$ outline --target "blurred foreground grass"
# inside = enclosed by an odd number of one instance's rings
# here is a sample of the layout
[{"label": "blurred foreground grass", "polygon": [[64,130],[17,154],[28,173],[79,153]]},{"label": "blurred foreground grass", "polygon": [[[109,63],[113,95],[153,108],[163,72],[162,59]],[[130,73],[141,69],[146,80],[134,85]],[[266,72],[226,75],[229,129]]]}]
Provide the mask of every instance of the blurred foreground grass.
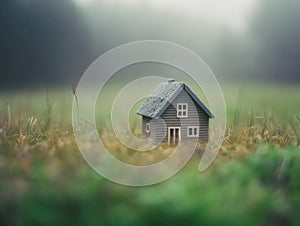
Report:
[{"label": "blurred foreground grass", "polygon": [[[299,87],[271,86],[251,86],[241,88],[231,85],[223,86],[228,112],[228,122],[226,135],[219,155],[211,167],[203,173],[197,172],[200,156],[197,152],[183,170],[167,181],[154,186],[135,188],[117,185],[99,176],[85,163],[78,150],[72,133],[71,116],[72,94],[71,90],[58,90],[49,92],[17,93],[8,93],[0,95],[0,225],[159,225],[173,224],[178,225],[281,225],[285,224],[300,225],[298,214],[300,206],[300,155],[299,140],[300,116]],[[114,154],[123,149],[111,136],[107,120],[110,100],[106,98],[107,104],[104,111],[98,110],[96,120],[100,128],[104,125],[107,129],[99,128],[100,136],[106,136],[108,145],[112,145]],[[135,126],[138,130],[139,122]]]}]

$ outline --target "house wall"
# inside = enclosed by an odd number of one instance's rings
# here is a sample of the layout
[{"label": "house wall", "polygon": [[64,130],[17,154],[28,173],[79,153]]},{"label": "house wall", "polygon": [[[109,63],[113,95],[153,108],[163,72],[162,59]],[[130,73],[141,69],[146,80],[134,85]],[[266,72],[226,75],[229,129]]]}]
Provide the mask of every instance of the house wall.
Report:
[{"label": "house wall", "polygon": [[[142,131],[143,135],[148,136],[150,136],[150,133],[146,132],[146,123],[150,123],[151,118],[145,117],[147,116],[142,116]],[[152,128],[151,129],[152,131]]]},{"label": "house wall", "polygon": [[[199,140],[202,141],[207,141],[208,139],[209,121],[209,117],[197,103],[187,94],[185,90],[182,90],[178,95],[172,102],[173,105],[169,105],[169,106],[162,115],[161,117],[165,122],[167,127],[173,126],[176,127],[181,127],[181,140],[188,139],[198,139],[198,138],[187,137],[187,126],[200,126],[199,132]],[[176,109],[177,103],[188,103],[188,118],[177,118],[177,111]],[[156,124],[151,126],[151,130],[153,133],[155,128],[155,134],[154,139],[159,140],[163,136],[164,132],[164,126],[160,123],[154,123]],[[145,131],[145,125],[143,125],[143,131]],[[164,140],[167,141],[167,135]],[[199,123],[197,123],[197,117]],[[146,124],[146,120],[144,120]]]}]

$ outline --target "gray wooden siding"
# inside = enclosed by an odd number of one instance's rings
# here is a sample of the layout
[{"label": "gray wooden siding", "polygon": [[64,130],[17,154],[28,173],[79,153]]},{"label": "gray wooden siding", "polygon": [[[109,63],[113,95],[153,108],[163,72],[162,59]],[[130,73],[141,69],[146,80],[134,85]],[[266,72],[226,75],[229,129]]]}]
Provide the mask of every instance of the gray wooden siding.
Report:
[{"label": "gray wooden siding", "polygon": [[[162,115],[161,117],[165,122],[167,127],[177,127],[175,126],[181,127],[181,136],[182,140],[187,139],[198,139],[197,137],[195,138],[187,137],[187,126],[200,126],[199,133],[199,141],[207,141],[208,139],[209,122],[209,118],[205,112],[194,102],[186,92],[186,91],[182,90],[174,100],[172,103],[174,105],[169,105],[169,106]],[[177,118],[177,111],[176,109],[177,103],[188,103],[188,118]],[[164,133],[164,129],[163,125],[157,123],[157,124],[151,126],[151,131],[155,133],[154,139],[157,140],[162,137]],[[143,117],[143,131],[145,131],[145,124],[150,121],[149,118]],[[198,118],[199,124],[197,124],[197,116]],[[165,140],[168,139],[166,135]],[[193,103],[195,107],[192,107]],[[181,119],[182,123],[179,123]]]},{"label": "gray wooden siding", "polygon": [[[150,136],[150,133],[146,132],[146,123],[150,123],[151,118],[150,118],[143,116],[142,117],[142,131],[143,135],[148,136]],[[149,129],[152,130],[152,128]]]}]

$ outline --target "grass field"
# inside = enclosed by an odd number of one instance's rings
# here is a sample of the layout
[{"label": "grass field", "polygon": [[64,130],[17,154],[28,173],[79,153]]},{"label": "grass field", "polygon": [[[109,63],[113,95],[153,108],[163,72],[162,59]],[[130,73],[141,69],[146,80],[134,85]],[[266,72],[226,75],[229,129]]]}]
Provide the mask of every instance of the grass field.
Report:
[{"label": "grass field", "polygon": [[[0,94],[0,225],[164,225],[168,224],[179,225],[299,225],[300,191],[300,100],[300,86],[295,86],[252,84],[246,85],[223,85],[228,114],[226,135],[218,157],[210,168],[201,174],[197,170],[201,155],[196,153],[188,164],[175,176],[163,183],[147,187],[136,188],[117,185],[96,174],[84,161],[76,145],[72,131],[71,116],[73,95],[71,89],[42,91],[4,93]],[[114,153],[122,151],[123,147],[114,140],[109,129],[109,98],[104,111],[98,111],[96,120],[101,136],[105,136]],[[139,119],[133,119],[136,123],[134,128],[139,128]]]}]

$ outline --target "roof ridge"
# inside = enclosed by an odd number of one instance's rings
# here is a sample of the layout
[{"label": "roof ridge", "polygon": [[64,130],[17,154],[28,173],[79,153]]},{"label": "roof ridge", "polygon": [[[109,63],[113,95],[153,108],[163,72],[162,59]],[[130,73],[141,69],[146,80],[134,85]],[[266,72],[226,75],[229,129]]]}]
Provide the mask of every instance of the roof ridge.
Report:
[{"label": "roof ridge", "polygon": [[[184,89],[187,93],[203,110],[210,118],[214,118],[214,116],[198,97],[196,95],[183,81],[180,81],[176,82],[161,82],[153,92],[144,102],[137,112],[137,114],[146,116],[151,118],[158,117],[167,109],[173,100],[177,97],[180,92]],[[162,89],[166,88],[165,93]],[[169,93],[167,89],[171,89]],[[176,86],[172,86],[172,84],[175,85],[176,83]],[[171,88],[174,87],[174,89]],[[154,94],[157,93],[157,95]],[[156,99],[154,98],[157,97]],[[157,100],[160,99],[159,101]]]}]

